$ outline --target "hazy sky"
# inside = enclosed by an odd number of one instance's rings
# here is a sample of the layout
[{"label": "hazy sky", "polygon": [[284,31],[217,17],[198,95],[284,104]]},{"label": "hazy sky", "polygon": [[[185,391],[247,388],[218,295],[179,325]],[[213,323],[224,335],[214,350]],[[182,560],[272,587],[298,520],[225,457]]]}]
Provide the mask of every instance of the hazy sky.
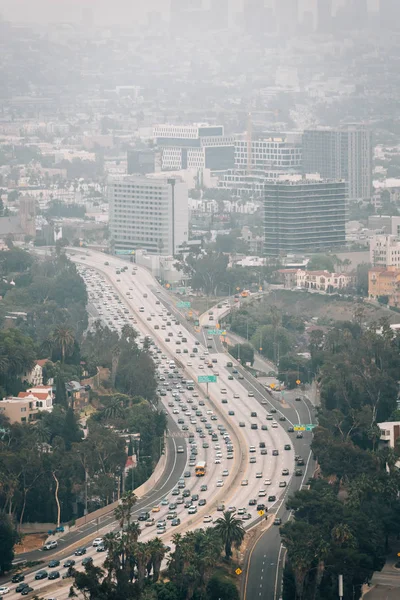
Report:
[{"label": "hazy sky", "polygon": [[[99,25],[110,23],[125,23],[129,20],[135,21],[144,19],[147,12],[154,10],[161,11],[167,17],[169,10],[169,0],[119,0],[0,0],[0,11],[5,18],[13,21],[24,22],[31,22],[80,21],[82,17],[82,12],[85,7],[92,7],[95,21]],[[299,0],[300,10],[314,10],[316,0]],[[238,11],[245,0],[231,0],[234,8]],[[368,0],[372,9],[377,7],[378,0]],[[334,4],[339,5],[345,2],[345,0],[334,0]],[[275,0],[266,0],[266,4],[273,4]],[[207,5],[210,0],[204,0],[202,4]]]}]

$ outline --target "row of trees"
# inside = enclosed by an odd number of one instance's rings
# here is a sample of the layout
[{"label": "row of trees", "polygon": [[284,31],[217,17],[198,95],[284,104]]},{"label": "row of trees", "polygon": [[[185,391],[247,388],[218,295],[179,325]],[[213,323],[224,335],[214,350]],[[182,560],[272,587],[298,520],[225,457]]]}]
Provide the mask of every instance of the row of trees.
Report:
[{"label": "row of trees", "polygon": [[320,390],[321,406],[318,416],[319,425],[314,431],[312,450],[318,462],[318,478],[310,482],[310,489],[298,492],[289,499],[288,507],[294,511],[295,519],[282,527],[281,535],[288,552],[289,563],[286,574],[284,598],[309,599],[323,598],[329,600],[337,597],[338,574],[344,574],[345,597],[360,598],[362,584],[369,581],[374,571],[382,568],[391,537],[400,534],[400,476],[395,465],[400,453],[398,445],[392,449],[379,444],[380,432],[377,423],[397,419],[398,371],[400,367],[400,338],[392,332],[386,320],[364,329],[362,307],[358,307],[352,322],[340,322],[324,336],[321,331],[314,331],[310,337],[311,368],[316,374]]},{"label": "row of trees", "polygon": [[85,568],[85,572],[73,572],[74,583],[70,591],[70,597],[76,597],[78,590],[89,600],[116,600],[123,598],[131,600],[235,600],[239,598],[237,589],[233,583],[216,574],[215,570],[221,562],[222,551],[224,550],[226,562],[231,560],[233,546],[239,548],[244,538],[244,531],[240,521],[231,513],[227,512],[215,522],[215,526],[206,530],[197,530],[173,536],[174,551],[169,553],[168,564],[165,573],[161,573],[162,562],[167,558],[169,550],[159,538],[143,542],[139,541],[141,531],[138,522],[132,522],[131,511],[137,500],[133,493],[127,493],[116,510],[115,515],[121,528],[121,532],[107,534],[103,540],[107,549],[107,556],[102,568],[90,565]]}]

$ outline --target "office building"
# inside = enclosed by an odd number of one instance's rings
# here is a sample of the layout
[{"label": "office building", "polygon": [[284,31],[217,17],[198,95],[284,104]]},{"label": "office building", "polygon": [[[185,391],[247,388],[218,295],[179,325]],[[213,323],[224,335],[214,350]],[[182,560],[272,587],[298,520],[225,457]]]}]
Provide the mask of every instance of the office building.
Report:
[{"label": "office building", "polygon": [[111,237],[114,241],[115,254],[129,254],[138,249],[142,249],[151,254],[170,255],[175,254],[178,247],[188,240],[188,192],[186,184],[180,178],[156,177],[134,175],[111,179],[108,186],[110,227]]},{"label": "office building", "polygon": [[264,212],[265,252],[267,256],[276,256],[307,251],[325,251],[329,248],[344,245],[345,241],[345,227],[347,210],[346,195],[346,183],[342,181],[331,181],[293,177],[283,181],[265,183],[264,200]]},{"label": "office building", "polygon": [[332,0],[317,0],[317,30],[322,33],[328,32],[332,32]]},{"label": "office building", "polygon": [[[235,141],[235,169],[260,170],[282,170],[280,171],[295,170],[301,173],[302,161],[302,151],[301,136],[297,134],[281,134],[281,135],[253,137],[250,144],[245,135]],[[248,152],[249,148],[251,155],[249,160]]]},{"label": "office building", "polygon": [[288,36],[296,33],[299,23],[299,11],[298,0],[276,0],[275,11],[277,20],[278,32],[282,35]]},{"label": "office building", "polygon": [[383,29],[394,30],[400,30],[400,4],[398,0],[380,0],[379,8],[380,20],[380,24]]},{"label": "office building", "polygon": [[129,149],[127,152],[127,171],[129,175],[138,174],[145,175],[150,173],[154,173],[157,169],[156,166],[158,162],[157,159],[157,152],[153,149],[142,149],[144,150]]},{"label": "office building", "polygon": [[362,199],[367,200],[371,198],[372,188],[372,144],[371,133],[368,128],[362,125],[348,125],[340,129],[327,129],[305,130],[303,134],[303,174],[318,173],[323,179],[345,179],[348,183],[348,199]]},{"label": "office building", "polygon": [[225,170],[234,167],[234,158],[235,148],[233,136],[225,136],[223,126],[216,126],[205,124],[181,125],[162,124],[154,127],[153,133],[157,146],[161,153],[161,170],[201,169],[205,168],[216,171]]}]

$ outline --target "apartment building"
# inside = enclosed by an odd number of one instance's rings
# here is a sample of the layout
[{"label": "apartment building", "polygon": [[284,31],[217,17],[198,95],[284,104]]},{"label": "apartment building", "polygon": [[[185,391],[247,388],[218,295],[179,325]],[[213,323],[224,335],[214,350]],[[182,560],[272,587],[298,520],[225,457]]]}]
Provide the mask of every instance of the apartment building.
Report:
[{"label": "apartment building", "polygon": [[332,273],[326,270],[314,271],[308,271],[298,270],[296,276],[296,286],[300,288],[311,289],[322,291],[331,292],[335,290],[342,290],[350,286],[355,283],[355,276],[347,273]]},{"label": "apartment building", "polygon": [[345,179],[348,183],[348,199],[370,199],[372,194],[372,139],[370,130],[365,125],[348,125],[339,129],[327,129],[305,130],[303,134],[302,149],[303,173],[319,173],[322,178],[329,179]]},{"label": "apartment building", "polygon": [[184,125],[160,124],[155,126],[153,132],[154,140],[161,154],[161,170],[166,171],[189,169],[209,169],[215,171],[222,171],[234,167],[235,141],[234,136],[225,136],[223,126],[205,124]]},{"label": "apartment building", "polygon": [[396,307],[400,307],[400,269],[395,266],[390,266],[386,267],[375,267],[368,272],[368,296],[373,299],[378,299],[379,297],[386,296],[388,297],[388,305]]},{"label": "apartment building", "polygon": [[294,177],[288,180],[265,184],[264,201],[264,225],[265,239],[264,250],[266,255],[275,256],[300,253],[304,251],[318,251],[345,244],[345,227],[347,216],[347,190],[345,181],[329,181]]},{"label": "apartment building", "polygon": [[394,266],[400,268],[400,239],[394,235],[375,235],[370,240],[370,263],[375,267],[383,267]]},{"label": "apartment building", "polygon": [[110,231],[116,253],[127,253],[140,249],[152,254],[167,255],[175,254],[179,246],[188,241],[188,192],[187,185],[179,178],[140,176],[133,176],[116,177],[109,181],[108,189],[109,205]]},{"label": "apartment building", "polygon": [[284,134],[277,136],[261,136],[253,139],[249,142],[245,134],[235,141],[235,169],[253,171],[280,171],[280,174],[285,171],[301,172],[302,164],[302,144],[301,135],[297,134]]}]

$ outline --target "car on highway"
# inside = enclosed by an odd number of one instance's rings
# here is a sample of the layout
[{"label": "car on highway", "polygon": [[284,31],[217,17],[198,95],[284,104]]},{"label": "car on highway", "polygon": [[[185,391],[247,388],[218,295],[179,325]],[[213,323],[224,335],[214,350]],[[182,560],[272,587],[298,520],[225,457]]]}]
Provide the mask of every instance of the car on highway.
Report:
[{"label": "car on highway", "polygon": [[82,565],[85,566],[93,563],[93,558],[90,556],[86,557],[82,560]]},{"label": "car on highway", "polygon": [[47,542],[46,542],[43,547],[42,549],[45,551],[54,549],[58,547],[58,543],[57,540],[51,540]]},{"label": "car on highway", "polygon": [[257,472],[256,474],[256,478],[262,478],[263,475],[262,472]]},{"label": "car on highway", "polygon": [[248,479],[243,479],[241,482],[241,486],[248,486]]},{"label": "car on highway", "polygon": [[303,474],[303,470],[301,469],[295,469],[295,476],[302,476]]},{"label": "car on highway", "polygon": [[248,391],[248,397],[254,397],[254,393],[252,391]]},{"label": "car on highway", "polygon": [[289,444],[285,444],[284,449],[285,450],[291,450],[291,445]]},{"label": "car on highway", "polygon": [[45,570],[39,570],[35,575],[35,580],[40,580],[47,579],[48,577],[48,572]]},{"label": "car on highway", "polygon": [[15,588],[15,592],[20,593],[27,587],[28,587],[28,584],[26,583],[21,583]]},{"label": "car on highway", "polygon": [[7,586],[1,586],[0,589],[0,596],[4,595],[10,592],[10,588]]},{"label": "car on highway", "polygon": [[255,499],[250,499],[248,503],[250,507],[251,506],[255,505],[257,504],[257,500]]},{"label": "car on highway", "polygon": [[282,523],[282,519],[278,517],[277,516],[274,520],[273,524],[277,526],[280,526]]},{"label": "car on highway", "polygon": [[92,544],[94,548],[95,547],[96,547],[103,544],[103,539],[102,537],[98,537],[94,539]]},{"label": "car on highway", "polygon": [[11,580],[12,583],[18,583],[24,581],[25,577],[25,575],[21,573],[18,573],[14,575]]},{"label": "car on highway", "polygon": [[202,486],[201,484],[200,491],[203,492],[204,492],[208,490],[208,488],[207,484],[203,484]]},{"label": "car on highway", "polygon": [[282,470],[282,475],[284,476],[288,476],[289,474],[289,469],[285,468],[283,469]]},{"label": "car on highway", "polygon": [[216,487],[223,487],[224,485],[224,484],[223,480],[217,480]]},{"label": "car on highway", "polygon": [[262,489],[260,491],[259,489],[258,497],[265,497],[267,494],[266,490]]},{"label": "car on highway", "polygon": [[188,514],[196,514],[197,512],[197,507],[195,506],[190,506],[188,509]]},{"label": "car on highway", "polygon": [[[21,595],[25,596],[34,591],[34,590],[35,589],[28,585],[21,591]],[[0,594],[1,596],[1,591]]]},{"label": "car on highway", "polygon": [[60,572],[56,570],[57,571],[53,571],[49,574],[48,579],[51,580],[59,579],[60,577]]},{"label": "car on highway", "polygon": [[75,560],[71,559],[68,559],[63,565],[63,567],[68,568],[70,568],[75,565]]},{"label": "car on highway", "polygon": [[56,559],[54,559],[50,561],[48,565],[48,568],[54,568],[59,566],[60,565],[60,561]]},{"label": "car on highway", "polygon": [[156,505],[158,506],[154,506],[152,509],[152,512],[155,513],[160,511],[160,506]]},{"label": "car on highway", "polygon": [[172,526],[176,526],[180,525],[181,521],[180,518],[175,518],[171,521],[171,524]]},{"label": "car on highway", "polygon": [[86,547],[79,547],[74,553],[75,556],[81,556],[85,554],[86,554]]},{"label": "car on highway", "polygon": [[274,495],[269,495],[268,498],[268,502],[275,502],[276,500],[276,496]]},{"label": "car on highway", "polygon": [[285,481],[280,481],[279,483],[279,487],[282,488],[286,487],[287,486],[287,482]]},{"label": "car on highway", "polygon": [[277,449],[273,449],[272,451],[272,455],[274,456],[278,456],[279,455],[279,451]]},{"label": "car on highway", "polygon": [[252,464],[256,463],[256,457],[250,457],[249,462]]}]

